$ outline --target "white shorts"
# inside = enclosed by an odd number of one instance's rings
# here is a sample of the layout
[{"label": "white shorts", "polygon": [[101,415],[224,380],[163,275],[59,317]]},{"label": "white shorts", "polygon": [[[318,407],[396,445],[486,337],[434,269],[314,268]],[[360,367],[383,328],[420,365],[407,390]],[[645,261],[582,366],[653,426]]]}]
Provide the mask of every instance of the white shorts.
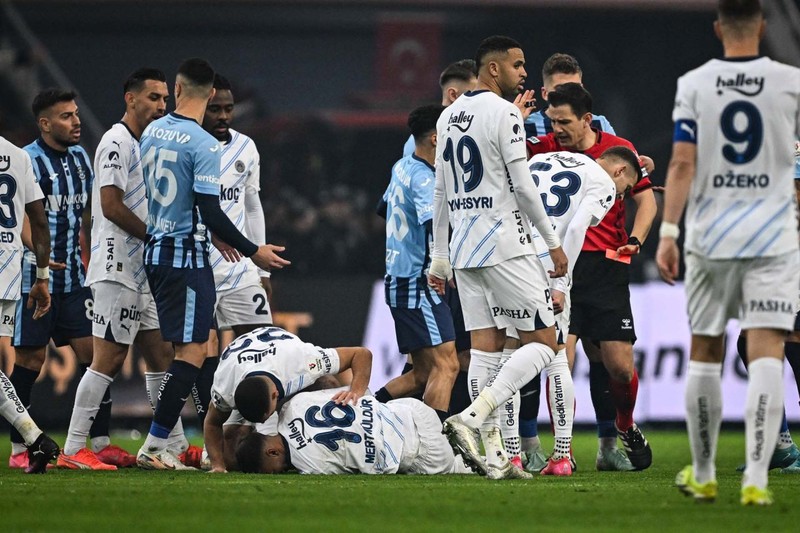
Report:
[{"label": "white shorts", "polygon": [[407,456],[405,446],[415,446],[410,441],[416,441],[407,437],[404,443],[404,452],[398,474],[416,474],[429,475],[459,473],[471,473],[460,461],[456,461],[453,451],[447,439],[442,433],[442,424],[434,410],[418,400],[411,398],[403,398],[387,402],[390,409],[392,404],[401,404],[411,410],[417,434],[416,453],[410,450],[412,456]]},{"label": "white shorts", "polygon": [[[0,337],[14,337],[14,331],[16,311],[17,301],[15,300],[0,300]],[[27,305],[27,302],[23,302],[24,305]]]},{"label": "white shorts", "polygon": [[245,325],[272,325],[272,315],[266,293],[261,285],[257,284],[219,292],[217,298],[215,311],[218,329],[230,329],[234,326]]},{"label": "white shorts", "polygon": [[729,319],[738,318],[742,329],[765,328],[792,331],[794,327],[798,288],[800,284],[800,253],[793,252],[773,257],[738,259],[710,259],[691,253],[686,254],[686,284],[688,312],[692,333],[697,335],[718,336],[722,334]]},{"label": "white shorts", "polygon": [[513,258],[493,266],[473,269],[458,269],[455,274],[463,311],[466,331],[489,328],[505,329],[511,327],[523,331],[533,331],[553,326],[554,319],[547,275],[541,263],[534,254]]},{"label": "white shorts", "polygon": [[131,345],[139,331],[154,330],[159,329],[159,325],[155,302],[150,292],[142,293],[133,290],[122,284],[112,281],[98,281],[91,285],[94,300],[92,336],[125,345]]}]

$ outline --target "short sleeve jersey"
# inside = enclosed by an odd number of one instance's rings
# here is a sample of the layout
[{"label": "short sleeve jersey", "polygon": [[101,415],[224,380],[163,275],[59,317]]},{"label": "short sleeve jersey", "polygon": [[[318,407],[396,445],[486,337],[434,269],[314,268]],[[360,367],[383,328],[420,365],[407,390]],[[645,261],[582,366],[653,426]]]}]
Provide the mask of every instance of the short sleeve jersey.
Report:
[{"label": "short sleeve jersey", "polygon": [[206,229],[202,223],[196,203],[195,194],[219,195],[220,154],[221,148],[217,140],[204,130],[196,121],[173,112],[151,123],[145,130],[141,138],[141,149],[144,179],[148,197],[147,240],[145,244],[145,264],[171,266],[175,268],[199,268],[208,265],[208,237]]},{"label": "short sleeve jersey", "polygon": [[[260,190],[260,160],[258,151],[253,141],[247,136],[232,129],[230,141],[221,144],[220,181],[220,207],[242,234],[246,235],[245,195],[258,195]],[[260,283],[257,268],[249,258],[243,258],[237,262],[226,261],[215,247],[209,244],[209,257],[213,270],[217,292]]]},{"label": "short sleeve jersey", "polygon": [[139,142],[125,124],[117,123],[105,133],[98,146],[94,161],[95,181],[92,194],[92,238],[91,255],[87,275],[87,286],[99,281],[113,281],[124,285],[133,291],[150,292],[144,271],[143,260],[144,243],[118,226],[104,215],[101,204],[101,191],[103,187],[113,186],[123,191],[122,202],[143,222],[147,217],[147,202],[142,172]]},{"label": "short sleeve jersey", "polygon": [[800,69],[779,63],[766,57],[754,57],[734,60],[713,59],[679,78],[673,115],[675,126],[674,141],[697,144],[696,172],[691,187],[686,213],[686,250],[714,259],[765,257],[787,253],[798,249],[797,226],[797,206],[793,183],[795,162],[790,140],[800,138]]},{"label": "short sleeve jersey", "polygon": [[15,146],[4,138],[0,137],[0,300],[17,300],[20,295],[23,245],[21,235],[26,205],[43,198],[43,194],[36,182],[30,157],[25,151]]},{"label": "short sleeve jersey", "polygon": [[450,242],[450,262],[457,269],[491,266],[512,258],[533,253],[530,224],[521,212],[507,173],[507,164],[526,158],[524,129],[519,109],[489,90],[466,92],[443,112],[437,123],[438,132],[436,166],[443,178],[449,220],[452,231]]},{"label": "short sleeve jersey", "polygon": [[280,411],[278,432],[287,442],[291,463],[302,474],[392,474],[397,472],[403,459],[404,445],[407,439],[412,441],[410,433],[416,431],[411,410],[404,405],[379,403],[374,397],[366,395],[360,398],[355,405],[337,405],[330,399],[336,391],[323,390],[298,394],[286,403]]},{"label": "short sleeve jersey", "polygon": [[435,182],[434,168],[426,161],[413,154],[400,159],[393,167],[391,179],[385,195],[387,203],[386,231],[385,278],[388,304],[394,307],[415,308],[420,306],[423,298],[433,298],[435,304],[441,300],[435,294],[427,289],[426,272],[430,265],[431,230],[429,222],[433,216],[433,193]]},{"label": "short sleeve jersey", "polygon": [[269,326],[260,328],[239,337],[232,342],[221,355],[219,364],[215,373],[211,394],[215,407],[223,412],[229,412],[236,408],[234,398],[235,391],[240,382],[247,377],[260,375],[269,377],[276,384],[281,400],[313,384],[321,375],[339,373],[339,362],[338,353],[333,349],[324,349],[302,341],[297,337],[278,327]]},{"label": "short sleeve jersey", "polygon": [[[47,145],[42,138],[38,139],[24,148],[31,158],[34,172],[44,197],[51,238],[51,260],[67,265],[65,269],[52,271],[50,275],[50,293],[67,293],[81,289],[85,283],[85,268],[82,260],[80,239],[83,213],[88,204],[93,182],[93,174],[88,155],[84,149],[78,145],[68,147],[66,151],[58,151]],[[22,275],[22,293],[28,293],[36,277],[35,257],[32,251],[25,251]]]}]

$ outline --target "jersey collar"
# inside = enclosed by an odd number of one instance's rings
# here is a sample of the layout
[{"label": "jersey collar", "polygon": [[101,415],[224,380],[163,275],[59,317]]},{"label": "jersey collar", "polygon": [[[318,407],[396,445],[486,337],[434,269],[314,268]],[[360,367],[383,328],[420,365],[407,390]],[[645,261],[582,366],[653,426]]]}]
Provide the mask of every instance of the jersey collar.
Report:
[{"label": "jersey collar", "polygon": [[435,167],[433,166],[427,161],[419,157],[414,153],[415,154],[411,154],[412,158],[413,159],[424,164],[431,170],[435,172]]},{"label": "jersey collar", "polygon": [[463,96],[473,97],[483,93],[491,92],[491,91],[487,89],[484,89],[480,90],[468,91],[464,93],[463,92]]},{"label": "jersey collar", "polygon": [[177,119],[189,121],[197,123],[198,122],[194,119],[180,114],[174,111],[169,113],[169,115],[170,115]]},{"label": "jersey collar", "polygon": [[134,140],[138,141],[139,140],[135,135],[128,125],[122,121],[117,122],[122,125],[128,132]]},{"label": "jersey collar", "polygon": [[69,151],[69,149],[62,151],[56,149],[48,145],[41,136],[36,139],[36,142],[40,147],[43,151],[49,155],[57,157],[63,157],[67,155]]},{"label": "jersey collar", "polygon": [[756,60],[765,57],[761,55],[755,55],[753,56],[746,56],[726,58],[719,58],[720,61],[733,62],[746,62]]}]

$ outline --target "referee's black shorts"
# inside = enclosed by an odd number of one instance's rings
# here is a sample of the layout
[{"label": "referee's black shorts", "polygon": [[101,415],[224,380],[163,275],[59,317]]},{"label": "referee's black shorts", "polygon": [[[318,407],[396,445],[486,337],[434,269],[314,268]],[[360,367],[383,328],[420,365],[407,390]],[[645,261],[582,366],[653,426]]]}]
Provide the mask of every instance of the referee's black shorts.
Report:
[{"label": "referee's black shorts", "polygon": [[573,286],[571,290],[571,307],[570,334],[595,341],[627,341],[634,343],[636,339],[634,322],[630,304],[629,275],[630,265],[606,258],[604,252],[581,252],[575,264],[573,272]]}]

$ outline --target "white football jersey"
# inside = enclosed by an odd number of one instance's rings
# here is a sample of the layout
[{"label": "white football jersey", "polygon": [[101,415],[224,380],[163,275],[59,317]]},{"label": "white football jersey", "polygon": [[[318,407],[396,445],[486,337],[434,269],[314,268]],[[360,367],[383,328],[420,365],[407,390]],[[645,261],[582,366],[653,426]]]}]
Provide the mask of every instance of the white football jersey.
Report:
[{"label": "white football jersey", "polygon": [[17,300],[20,296],[23,246],[21,236],[26,204],[45,198],[36,180],[30,157],[26,151],[15,146],[4,138],[0,136],[0,300]]},{"label": "white football jersey", "polygon": [[[251,138],[232,129],[230,129],[231,139],[229,143],[221,143],[220,188],[220,208],[231,220],[239,231],[253,240],[253,236],[247,234],[245,220],[245,195],[258,195],[260,190],[260,163],[259,154]],[[209,257],[213,270],[217,292],[260,283],[256,265],[248,258],[243,258],[237,262],[227,262],[215,247],[209,242]]]},{"label": "white football jersey", "polygon": [[800,69],[782,64],[765,57],[743,60],[712,60],[679,78],[673,117],[675,128],[674,140],[695,143],[697,147],[697,167],[688,202],[686,216],[686,249],[709,258],[745,258],[774,256],[797,250],[797,205],[794,189],[794,163],[791,141],[800,137]]},{"label": "white football jersey", "polygon": [[147,217],[147,203],[142,168],[139,142],[125,124],[120,122],[111,127],[103,136],[97,148],[94,160],[95,179],[92,191],[92,210],[91,253],[86,282],[87,287],[98,281],[112,281],[120,283],[133,290],[145,293],[150,292],[144,269],[143,258],[144,242],[131,235],[104,216],[101,205],[101,187],[113,186],[123,190],[123,203],[143,222]]},{"label": "white football jersey", "polygon": [[[531,176],[540,192],[551,223],[562,244],[569,261],[569,273],[571,273],[580,252],[585,236],[585,230],[600,223],[616,201],[616,186],[606,171],[590,157],[577,153],[563,151],[535,155],[528,161]],[[547,245],[537,230],[533,228],[533,239],[537,254],[547,270],[553,268]],[[579,239],[567,238],[568,230],[573,222],[582,225]]]},{"label": "white football jersey", "polygon": [[443,112],[437,123],[438,136],[436,161],[437,177],[443,176],[449,222],[452,228],[449,253],[453,268],[474,268],[494,265],[515,257],[534,253],[529,222],[520,210],[507,173],[506,164],[526,158],[525,132],[519,110],[514,105],[488,90],[465,93]]},{"label": "white football jersey", "polygon": [[413,434],[416,430],[411,409],[404,405],[395,403],[385,404],[378,402],[374,397],[366,395],[360,398],[355,405],[338,405],[330,400],[337,390],[323,390],[297,394],[281,408],[277,432],[287,441],[291,464],[302,474],[392,474],[397,472],[403,459],[404,444],[413,440]]},{"label": "white football jersey", "polygon": [[339,357],[335,349],[324,349],[303,341],[281,328],[271,326],[259,328],[237,338],[222,353],[218,367],[215,372],[211,395],[216,408],[227,413],[236,408],[234,398],[236,388],[246,377],[262,375],[270,377],[277,387],[281,400],[311,385],[322,375],[339,373]]}]

